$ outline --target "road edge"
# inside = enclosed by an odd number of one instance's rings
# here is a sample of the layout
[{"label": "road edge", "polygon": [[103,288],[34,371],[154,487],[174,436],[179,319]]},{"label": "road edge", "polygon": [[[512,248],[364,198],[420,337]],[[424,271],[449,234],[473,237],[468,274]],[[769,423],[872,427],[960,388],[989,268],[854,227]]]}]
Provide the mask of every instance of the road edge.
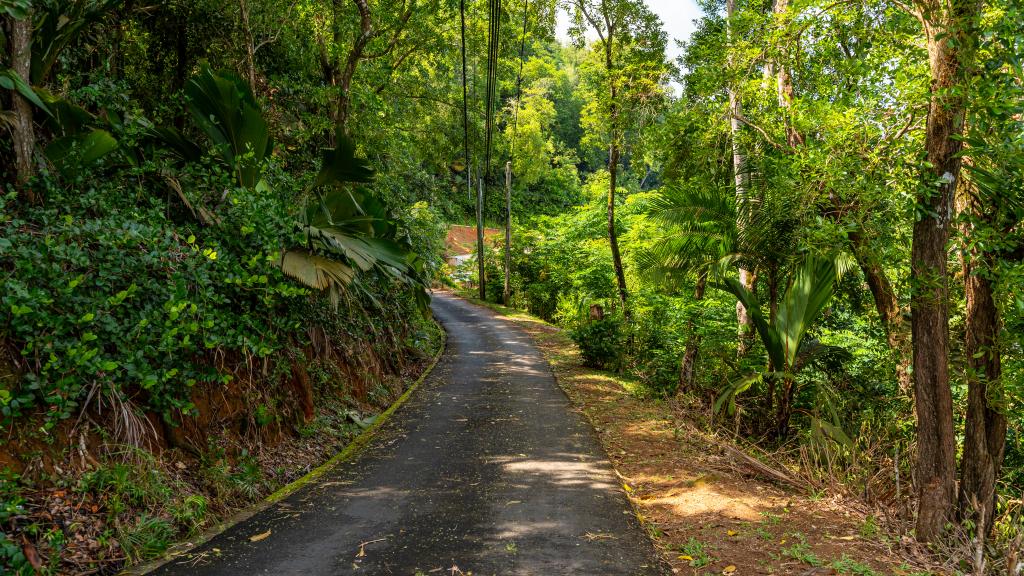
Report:
[{"label": "road edge", "polygon": [[670,574],[675,573],[668,556],[673,553],[666,548],[659,538],[652,533],[639,505],[627,488],[628,484],[616,465],[596,428],[596,424],[579,403],[569,394],[566,384],[544,349],[529,330],[530,326],[564,334],[564,329],[526,312],[499,304],[489,302],[455,292],[451,292],[454,296],[463,300],[474,306],[487,310],[500,319],[514,325],[529,337],[548,366],[559,390],[566,398],[572,408],[577,410],[590,429],[598,446],[619,482],[616,488],[625,498],[640,529],[652,545],[665,573]]},{"label": "road edge", "polygon": [[161,558],[127,568],[118,573],[119,576],[142,576],[151,572],[199,547],[230,528],[250,518],[256,514],[279,502],[320,478],[338,466],[359,454],[374,438],[381,427],[411,396],[431,374],[447,350],[448,334],[442,323],[434,321],[441,329],[441,345],[431,361],[408,389],[383,412],[379,414],[372,424],[364,430],[335,455],[303,476],[285,485],[264,498],[229,517],[190,541],[181,543],[167,551]]}]

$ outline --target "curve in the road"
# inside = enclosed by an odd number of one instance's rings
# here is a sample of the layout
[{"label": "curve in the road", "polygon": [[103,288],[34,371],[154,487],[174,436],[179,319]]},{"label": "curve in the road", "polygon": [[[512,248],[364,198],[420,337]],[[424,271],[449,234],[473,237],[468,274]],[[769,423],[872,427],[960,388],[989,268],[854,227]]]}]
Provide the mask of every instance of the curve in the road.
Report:
[{"label": "curve in the road", "polygon": [[[164,575],[339,575],[343,574],[606,575],[666,574],[665,568],[632,511],[595,436],[558,387],[548,365],[525,333],[487,310],[442,292],[434,295],[433,311],[448,332],[448,349],[425,383],[361,455],[347,462],[291,496],[232,527],[190,553],[165,564],[152,573]],[[271,533],[253,542],[252,535]]]}]

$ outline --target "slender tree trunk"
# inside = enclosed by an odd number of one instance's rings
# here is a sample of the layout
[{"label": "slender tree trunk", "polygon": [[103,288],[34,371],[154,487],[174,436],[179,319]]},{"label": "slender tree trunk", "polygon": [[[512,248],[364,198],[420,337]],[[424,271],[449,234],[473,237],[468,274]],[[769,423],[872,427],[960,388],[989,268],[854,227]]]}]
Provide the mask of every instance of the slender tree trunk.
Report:
[{"label": "slender tree trunk", "polygon": [[478,191],[476,201],[476,224],[477,240],[478,292],[480,300],[486,300],[485,250],[483,220],[484,177],[486,172],[486,168],[482,167],[478,171]]},{"label": "slender tree trunk", "polygon": [[619,297],[625,319],[628,324],[631,318],[628,306],[628,295],[622,260],[617,238],[615,215],[615,193],[617,185],[617,164],[619,160],[619,148],[614,142],[610,148],[610,158],[609,165],[610,183],[607,201],[607,222],[610,246]]},{"label": "slender tree trunk", "polygon": [[[32,156],[35,146],[35,137],[32,116],[32,105],[16,91],[11,91],[14,118],[11,128],[15,154],[16,179],[21,188],[24,199],[29,202],[36,202],[35,193],[26,184],[34,173]],[[31,59],[32,14],[23,19],[9,18],[10,26],[10,55],[11,67],[27,84],[30,80]]]},{"label": "slender tree trunk", "polygon": [[[747,174],[744,166],[746,160],[740,149],[738,138],[740,127],[739,119],[742,115],[742,105],[738,93],[731,84],[728,88],[728,94],[730,113],[730,129],[738,220],[737,225],[742,225],[744,207],[746,198],[747,180]],[[754,338],[754,328],[752,319],[749,313],[741,302],[736,302],[736,312],[738,331],[738,339],[737,352],[738,356],[745,356],[749,350]],[[742,266],[739,270],[739,282],[750,290],[754,286],[753,274]],[[727,36],[731,41],[731,20],[735,10],[735,0],[726,0],[727,16]],[[730,54],[729,63],[733,60]]]},{"label": "slender tree trunk", "polygon": [[[344,67],[340,68],[335,67],[336,77],[334,84],[339,88],[335,112],[335,123],[346,135],[348,131],[348,123],[351,104],[351,84],[364,51],[367,45],[373,37],[373,29],[370,9],[366,0],[353,0],[359,13],[360,21],[360,30],[347,56]],[[342,41],[340,27],[336,20],[335,25],[335,44],[340,46]],[[335,4],[339,4],[339,0],[335,0]]]},{"label": "slender tree trunk", "polygon": [[931,20],[926,27],[931,78],[931,92],[926,131],[926,149],[929,166],[923,173],[917,203],[919,216],[914,224],[911,256],[913,371],[918,431],[918,455],[917,470],[919,507],[916,529],[917,539],[927,542],[936,539],[953,516],[955,500],[956,442],[953,426],[953,407],[949,376],[949,340],[947,251],[956,185],[961,165],[959,155],[966,103],[963,92],[973,57],[974,30],[980,11],[977,0],[952,0],[948,5],[935,2],[923,11]]},{"label": "slender tree trunk", "polygon": [[[983,528],[985,536],[990,533],[994,522],[996,503],[996,485],[1005,452],[1007,421],[1003,412],[1005,399],[1001,378],[1001,357],[998,338],[1001,327],[998,311],[993,294],[992,282],[986,274],[991,268],[991,257],[976,248],[965,246],[962,257],[966,305],[964,355],[967,360],[968,400],[960,475],[958,512],[961,519],[970,519]],[[986,215],[976,201],[966,199],[963,209],[977,219],[985,220]],[[962,231],[966,240],[972,238],[973,226],[964,223]]]},{"label": "slender tree trunk", "polygon": [[511,271],[511,194],[512,164],[509,160],[506,165],[505,224],[504,270],[503,304],[507,307],[510,303],[511,297],[511,285],[510,281]]},{"label": "slender tree trunk", "polygon": [[248,83],[254,95],[257,91],[255,61],[255,43],[250,21],[250,12],[247,0],[239,0],[239,5],[244,37],[246,54],[246,70]]},{"label": "slender tree trunk", "polygon": [[606,69],[609,77],[611,105],[610,110],[610,132],[611,138],[609,154],[609,189],[607,201],[607,222],[610,247],[620,303],[622,307],[624,319],[629,324],[631,317],[628,307],[628,293],[622,260],[617,238],[615,215],[615,201],[617,186],[617,176],[620,157],[618,125],[617,86],[614,77],[614,67],[612,37],[613,30],[610,30],[605,43],[606,61]]},{"label": "slender tree trunk", "polygon": [[[786,47],[788,43],[784,41],[781,46],[782,52],[780,59],[775,65],[778,103],[784,114],[788,145],[792,148],[804,144],[803,135],[795,128],[792,117],[792,104],[795,96],[795,92],[790,71],[786,61],[787,57]],[[789,4],[789,0],[775,0],[773,10],[776,15],[785,19]]]},{"label": "slender tree trunk", "polygon": [[792,416],[792,407],[795,391],[795,381],[790,377],[784,377],[783,379],[776,411],[774,437],[779,440],[784,440],[789,437],[791,414]]},{"label": "slender tree trunk", "polygon": [[[692,318],[687,321],[688,336],[681,364],[677,395],[693,390],[695,383],[695,366],[698,355],[701,338],[696,329],[696,324]],[[702,273],[698,277],[694,293],[694,300],[698,302],[703,300],[706,285],[707,275]]]},{"label": "slender tree trunk", "polygon": [[912,391],[910,336],[907,323],[903,319],[904,311],[899,302],[891,283],[885,271],[872,254],[859,230],[851,230],[847,235],[850,242],[851,250],[864,276],[874,301],[879,317],[886,332],[888,347],[897,354],[897,378],[901,391],[909,395]]}]

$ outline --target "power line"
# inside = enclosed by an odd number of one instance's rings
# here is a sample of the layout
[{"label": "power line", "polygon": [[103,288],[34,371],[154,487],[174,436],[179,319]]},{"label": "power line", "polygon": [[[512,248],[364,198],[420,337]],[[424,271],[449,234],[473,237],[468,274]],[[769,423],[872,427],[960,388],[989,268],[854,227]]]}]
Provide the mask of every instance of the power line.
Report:
[{"label": "power line", "polygon": [[468,190],[470,197],[472,194],[471,169],[470,147],[469,142],[468,111],[467,76],[466,49],[466,30],[465,7],[465,0],[460,0],[461,34],[461,59],[462,67],[463,119],[465,166],[466,177]]},{"label": "power line", "polygon": [[527,26],[529,11],[529,0],[525,0],[524,7],[523,24],[519,57],[519,68],[516,81],[516,98],[514,104],[514,114],[513,133],[510,148],[509,159],[506,163],[505,176],[505,235],[504,258],[504,279],[503,302],[506,306],[510,304],[511,294],[511,200],[512,168],[518,129],[518,115],[522,93],[521,88]]},{"label": "power line", "polygon": [[484,186],[485,179],[489,172],[491,155],[492,136],[494,124],[493,117],[497,78],[497,67],[499,51],[500,17],[500,0],[490,0],[490,27],[487,72],[485,132],[485,143],[484,164],[478,172],[478,190],[476,207],[477,225],[477,255],[478,263],[479,295],[482,301],[486,298],[486,283],[484,257],[484,241],[483,218]]},{"label": "power line", "polygon": [[488,58],[488,72],[486,102],[486,109],[485,162],[482,174],[485,175],[489,173],[492,144],[492,136],[494,125],[493,117],[494,113],[494,102],[496,93],[498,58],[500,42],[500,14],[501,4],[500,0],[490,0],[490,38]]},{"label": "power line", "polygon": [[510,147],[510,162],[514,155],[518,129],[518,114],[520,106],[522,90],[521,91],[522,75],[524,62],[525,44],[529,11],[529,0],[525,0],[521,43],[519,57],[519,68],[516,83],[516,96],[514,114],[513,135]]}]

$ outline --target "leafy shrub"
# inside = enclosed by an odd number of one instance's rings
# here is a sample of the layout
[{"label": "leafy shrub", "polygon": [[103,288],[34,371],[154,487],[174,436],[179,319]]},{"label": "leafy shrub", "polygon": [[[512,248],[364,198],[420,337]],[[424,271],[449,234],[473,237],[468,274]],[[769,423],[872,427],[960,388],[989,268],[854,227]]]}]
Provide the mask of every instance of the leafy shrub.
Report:
[{"label": "leafy shrub", "polygon": [[200,381],[217,382],[220,377],[204,359],[205,352],[218,349],[263,357],[282,349],[287,335],[299,324],[297,315],[288,314],[309,293],[284,278],[274,264],[279,239],[287,234],[286,208],[281,201],[236,188],[222,214],[221,226],[206,228],[168,221],[166,204],[140,185],[125,181],[103,181],[90,189],[65,188],[50,182],[47,207],[23,207],[16,213],[7,209],[8,196],[0,205],[0,261],[0,320],[10,341],[18,346],[28,369],[20,386],[0,393],[0,418],[7,422],[34,405],[47,408],[47,428],[77,413],[86,396],[98,402],[130,401],[165,415],[174,409],[190,410],[189,389]]},{"label": "leafy shrub", "polygon": [[196,494],[189,494],[171,507],[171,514],[177,524],[183,527],[186,532],[190,534],[197,532],[206,523],[209,505],[207,500],[204,496]]},{"label": "leafy shrub", "polygon": [[570,331],[570,336],[580,349],[584,365],[589,367],[601,369],[618,367],[621,360],[622,349],[621,324],[617,319],[606,318],[581,325]]},{"label": "leafy shrub", "polygon": [[21,545],[8,537],[9,529],[13,526],[14,518],[24,513],[24,498],[18,494],[18,482],[19,478],[15,475],[0,471],[0,573],[8,573],[29,575],[35,573],[35,571],[25,556]]},{"label": "leafy shrub", "polygon": [[632,369],[641,380],[648,394],[658,397],[668,397],[675,393],[679,380],[680,355],[669,350],[664,349],[644,350],[638,365]]}]

